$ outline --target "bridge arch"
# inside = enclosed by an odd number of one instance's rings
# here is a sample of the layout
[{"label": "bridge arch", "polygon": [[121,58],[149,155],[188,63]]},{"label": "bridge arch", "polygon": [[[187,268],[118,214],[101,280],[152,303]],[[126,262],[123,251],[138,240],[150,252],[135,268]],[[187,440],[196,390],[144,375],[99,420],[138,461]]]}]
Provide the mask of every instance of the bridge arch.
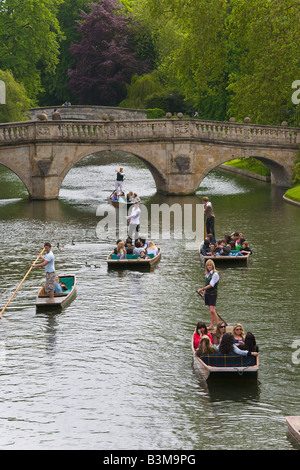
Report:
[{"label": "bridge arch", "polygon": [[[105,152],[107,153],[117,151],[123,151],[137,158],[144,163],[144,164],[150,172],[158,189],[164,186],[166,183],[164,176],[159,170],[151,161],[151,156],[145,154],[145,149],[140,149],[143,151],[137,152],[137,148],[134,149],[129,146],[123,145],[117,147],[111,148],[101,145],[97,145],[92,148],[91,146],[87,147],[83,146],[76,151],[76,158],[71,158],[75,149],[69,149],[71,154],[70,158],[64,149],[60,149],[60,153],[56,151],[56,158],[59,162],[64,160],[65,164],[62,168],[59,176],[57,182],[56,194],[55,197],[58,197],[59,192],[64,180],[67,175],[76,164],[93,154]],[[111,178],[115,178],[113,174]]]}]

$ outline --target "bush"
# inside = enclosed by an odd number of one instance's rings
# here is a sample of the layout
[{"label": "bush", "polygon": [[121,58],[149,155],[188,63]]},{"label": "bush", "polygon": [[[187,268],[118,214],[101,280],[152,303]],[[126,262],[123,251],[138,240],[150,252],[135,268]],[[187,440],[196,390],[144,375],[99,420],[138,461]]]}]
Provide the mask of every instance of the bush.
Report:
[{"label": "bush", "polygon": [[160,119],[165,117],[165,112],[163,109],[155,108],[153,109],[147,109],[146,113],[147,119]]},{"label": "bush", "polygon": [[298,150],[298,151],[295,158],[295,162],[293,174],[293,184],[295,185],[300,183],[300,150]]}]

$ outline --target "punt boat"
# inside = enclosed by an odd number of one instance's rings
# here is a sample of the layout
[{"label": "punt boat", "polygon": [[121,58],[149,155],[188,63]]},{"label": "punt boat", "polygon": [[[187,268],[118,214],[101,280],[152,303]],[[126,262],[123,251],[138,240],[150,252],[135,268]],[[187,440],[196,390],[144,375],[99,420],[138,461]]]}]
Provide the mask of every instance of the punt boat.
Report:
[{"label": "punt boat", "polygon": [[116,208],[120,208],[120,206],[125,207],[127,207],[127,211],[134,203],[131,201],[129,201],[129,202],[122,198],[118,198],[120,199],[117,201],[116,201],[109,199],[109,202]]},{"label": "punt boat", "polygon": [[126,269],[131,269],[150,268],[157,265],[161,258],[161,249],[162,248],[158,247],[159,251],[156,256],[150,254],[148,258],[144,259],[140,259],[138,254],[133,255],[127,254],[125,259],[119,259],[116,254],[110,253],[107,258],[107,263],[109,268]]},{"label": "punt boat", "polygon": [[250,253],[244,254],[246,255],[241,255],[237,256],[237,252],[233,251],[232,250],[231,255],[215,255],[205,256],[201,253],[200,252],[201,247],[199,247],[199,249],[200,261],[204,263],[205,264],[207,260],[211,260],[217,265],[243,266],[248,266],[250,261]]},{"label": "punt boat", "polygon": [[54,299],[50,301],[49,294],[45,293],[45,288],[44,284],[39,291],[36,298],[36,309],[47,308],[64,308],[75,298],[76,294],[76,275],[65,275],[59,277],[60,282],[65,284],[68,290],[65,290],[61,293],[54,294]]},{"label": "punt boat", "polygon": [[289,416],[285,417],[288,428],[288,429],[295,439],[299,441],[300,443],[300,416]]},{"label": "punt boat", "polygon": [[195,353],[194,343],[192,334],[192,341],[191,343],[193,355],[193,365],[195,373],[199,378],[207,380],[214,378],[235,378],[233,377],[253,378],[257,379],[259,364],[259,356],[244,356],[236,354],[230,355],[208,354],[198,357]]}]

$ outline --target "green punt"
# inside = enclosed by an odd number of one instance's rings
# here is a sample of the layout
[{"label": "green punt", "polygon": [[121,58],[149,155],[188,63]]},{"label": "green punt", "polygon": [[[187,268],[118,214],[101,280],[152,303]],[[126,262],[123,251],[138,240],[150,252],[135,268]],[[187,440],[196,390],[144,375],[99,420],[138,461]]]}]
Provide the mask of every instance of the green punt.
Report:
[{"label": "green punt", "polygon": [[127,255],[126,259],[119,259],[118,256],[111,253],[108,255],[107,260],[108,267],[112,268],[123,269],[134,269],[147,268],[155,266],[158,264],[161,258],[161,249],[162,248],[158,247],[159,251],[157,255],[149,255],[149,258],[145,259],[138,259],[139,255]]},{"label": "green punt", "polygon": [[36,309],[49,308],[64,308],[75,298],[76,294],[76,275],[66,275],[59,278],[60,282],[64,283],[68,289],[62,293],[58,294],[54,294],[54,299],[50,301],[49,295],[45,293],[45,287],[44,284],[38,293],[36,299]]}]

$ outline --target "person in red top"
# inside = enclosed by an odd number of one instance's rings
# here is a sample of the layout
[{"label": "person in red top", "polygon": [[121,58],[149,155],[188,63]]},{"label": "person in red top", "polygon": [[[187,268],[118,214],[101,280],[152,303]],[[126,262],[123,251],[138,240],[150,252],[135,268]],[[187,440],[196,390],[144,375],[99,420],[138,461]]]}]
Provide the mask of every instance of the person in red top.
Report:
[{"label": "person in red top", "polygon": [[195,350],[198,348],[200,341],[203,335],[207,335],[210,339],[210,340],[213,345],[213,341],[212,336],[207,330],[207,328],[204,322],[200,321],[197,324],[193,338],[194,346]]}]

